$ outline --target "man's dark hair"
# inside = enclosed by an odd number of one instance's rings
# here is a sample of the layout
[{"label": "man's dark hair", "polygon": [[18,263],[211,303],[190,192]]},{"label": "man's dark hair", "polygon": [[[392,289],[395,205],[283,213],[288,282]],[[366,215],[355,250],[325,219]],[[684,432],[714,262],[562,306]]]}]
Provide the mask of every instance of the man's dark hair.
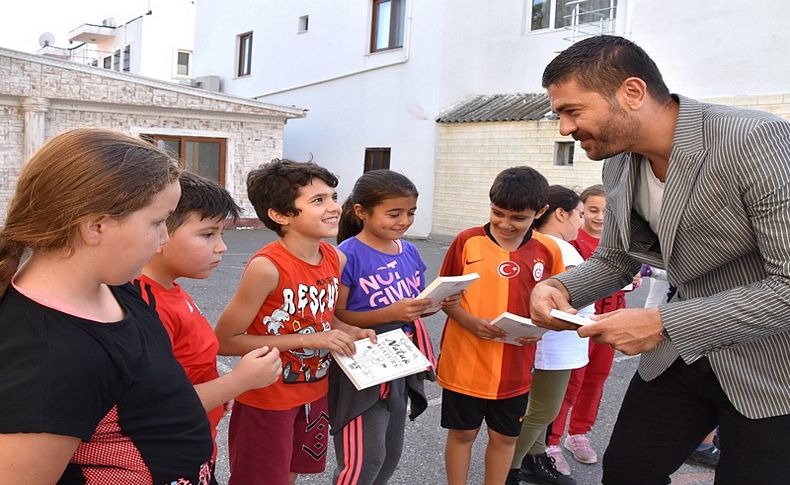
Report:
[{"label": "man's dark hair", "polygon": [[536,170],[527,166],[519,166],[506,169],[499,173],[492,184],[489,193],[490,202],[502,209],[513,211],[522,211],[528,209],[537,211],[546,206],[548,195],[548,183],[545,177]]},{"label": "man's dark hair", "polygon": [[583,87],[596,92],[608,98],[612,97],[628,77],[637,77],[644,81],[651,96],[663,104],[671,99],[669,91],[657,66],[644,50],[629,40],[616,36],[602,35],[581,40],[563,51],[548,64],[543,73],[542,84],[543,88],[573,80]]},{"label": "man's dark hair", "polygon": [[208,219],[231,218],[233,222],[238,220],[241,209],[227,191],[215,182],[190,172],[183,172],[180,177],[181,195],[177,206],[173,213],[169,216],[166,222],[168,232],[171,234],[186,222],[190,214],[194,213],[199,215],[201,220]]},{"label": "man's dark hair", "polygon": [[324,181],[328,186],[335,188],[338,184],[338,178],[328,170],[312,162],[297,162],[285,159],[273,159],[272,161],[250,171],[247,177],[247,189],[248,197],[254,208],[258,217],[266,227],[274,231],[280,236],[284,235],[281,225],[272,220],[268,214],[268,210],[272,209],[281,214],[289,216],[298,215],[299,211],[295,205],[295,201],[299,194],[299,189],[311,183],[314,178]]}]

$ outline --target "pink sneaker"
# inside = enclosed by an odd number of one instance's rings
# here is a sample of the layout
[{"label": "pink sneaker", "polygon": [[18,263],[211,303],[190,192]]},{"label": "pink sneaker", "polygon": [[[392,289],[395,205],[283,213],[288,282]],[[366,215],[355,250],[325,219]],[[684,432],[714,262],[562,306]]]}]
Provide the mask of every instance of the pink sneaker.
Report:
[{"label": "pink sneaker", "polygon": [[564,442],[564,447],[569,450],[577,461],[586,464],[593,464],[597,462],[597,455],[591,446],[588,438],[584,435],[569,435]]},{"label": "pink sneaker", "polygon": [[546,455],[554,460],[554,465],[556,470],[563,475],[570,476],[571,474],[571,470],[569,465],[564,456],[562,449],[559,445],[546,446]]}]

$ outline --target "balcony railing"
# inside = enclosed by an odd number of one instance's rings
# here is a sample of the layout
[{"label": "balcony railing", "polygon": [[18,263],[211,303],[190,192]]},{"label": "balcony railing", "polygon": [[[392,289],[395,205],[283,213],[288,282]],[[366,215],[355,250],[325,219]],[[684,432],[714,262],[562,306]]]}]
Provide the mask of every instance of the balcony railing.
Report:
[{"label": "balcony railing", "polygon": [[572,0],[565,3],[566,7],[571,8],[571,12],[563,16],[565,28],[572,34],[564,39],[574,43],[582,39],[598,35],[611,34],[615,32],[615,23],[617,7],[617,0],[610,0],[608,6],[594,8],[593,1],[600,6],[601,1],[589,0]]}]

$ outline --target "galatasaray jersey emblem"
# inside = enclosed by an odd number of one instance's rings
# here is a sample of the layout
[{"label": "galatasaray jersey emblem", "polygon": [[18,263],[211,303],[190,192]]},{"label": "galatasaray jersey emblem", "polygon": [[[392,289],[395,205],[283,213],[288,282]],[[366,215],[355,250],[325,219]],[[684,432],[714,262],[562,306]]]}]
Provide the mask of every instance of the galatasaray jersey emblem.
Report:
[{"label": "galatasaray jersey emblem", "polygon": [[543,276],[544,272],[544,264],[540,261],[536,261],[533,267],[533,275],[534,279],[536,282],[541,280]]}]

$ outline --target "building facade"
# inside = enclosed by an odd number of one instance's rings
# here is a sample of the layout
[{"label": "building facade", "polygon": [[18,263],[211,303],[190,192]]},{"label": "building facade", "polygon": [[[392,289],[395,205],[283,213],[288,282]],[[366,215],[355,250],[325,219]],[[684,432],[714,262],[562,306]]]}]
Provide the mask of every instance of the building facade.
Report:
[{"label": "building facade", "polygon": [[112,17],[87,23],[75,27],[68,34],[69,47],[58,47],[54,45],[43,45],[36,53],[45,56],[120,72],[126,72],[156,79],[178,82],[191,80],[193,75],[195,8],[194,2],[190,0],[150,0],[149,9],[122,23]]},{"label": "building facade", "polygon": [[0,214],[4,215],[19,173],[25,162],[47,139],[64,130],[79,127],[106,127],[145,137],[179,158],[184,168],[215,180],[225,187],[245,209],[244,217],[254,222],[255,214],[246,196],[246,175],[252,168],[282,155],[284,126],[287,120],[304,116],[304,109],[289,108],[141,77],[19,52],[0,49]]},{"label": "building facade", "polygon": [[[790,65],[782,61],[790,40],[790,31],[782,26],[790,11],[790,3],[756,0],[747,6],[734,0],[665,1],[625,0],[508,0],[487,3],[471,0],[349,0],[342,9],[330,0],[273,0],[269,2],[202,0],[196,10],[196,76],[218,75],[226,92],[280,104],[306,106],[309,116],[288,125],[284,154],[297,159],[313,158],[339,174],[341,195],[347,194],[356,178],[367,168],[388,167],[408,175],[420,189],[419,212],[410,234],[453,233],[472,222],[470,212],[485,220],[487,187],[500,167],[527,162],[548,175],[551,182],[580,188],[599,179],[600,163],[587,160],[577,144],[571,162],[562,165],[574,140],[559,135],[554,120],[537,120],[448,123],[436,123],[443,113],[479,94],[541,93],[542,68],[560,51],[583,37],[605,33],[627,36],[645,48],[658,64],[671,91],[698,98],[728,100],[735,104],[768,106],[781,99],[776,111],[784,111],[790,84]],[[458,153],[467,149],[469,160],[463,163],[447,155],[450,148]],[[502,143],[472,150],[478,141],[491,144],[496,139]],[[539,133],[539,145],[520,138]],[[459,200],[476,202],[461,212]]]}]

